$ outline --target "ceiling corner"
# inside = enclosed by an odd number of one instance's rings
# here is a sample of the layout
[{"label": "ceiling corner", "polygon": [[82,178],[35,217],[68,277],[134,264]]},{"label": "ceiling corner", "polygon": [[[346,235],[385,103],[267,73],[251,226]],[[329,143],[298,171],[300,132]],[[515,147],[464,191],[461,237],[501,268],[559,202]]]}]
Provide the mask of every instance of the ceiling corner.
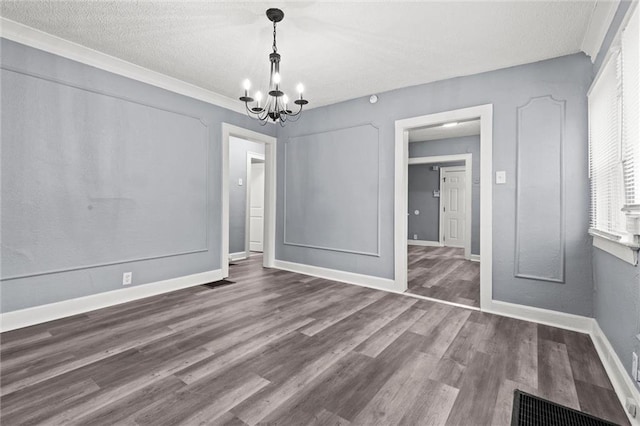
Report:
[{"label": "ceiling corner", "polygon": [[599,52],[605,37],[614,17],[619,4],[621,0],[597,0],[594,5],[589,22],[582,41],[581,50],[589,56],[594,63]]}]

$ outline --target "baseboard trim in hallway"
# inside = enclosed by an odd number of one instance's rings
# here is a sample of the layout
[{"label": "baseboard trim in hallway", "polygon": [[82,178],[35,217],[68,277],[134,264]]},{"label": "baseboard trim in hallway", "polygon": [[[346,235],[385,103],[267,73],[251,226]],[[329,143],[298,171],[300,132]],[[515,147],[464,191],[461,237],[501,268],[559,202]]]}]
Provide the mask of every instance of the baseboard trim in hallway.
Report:
[{"label": "baseboard trim in hallway", "polygon": [[181,289],[199,285],[223,279],[222,270],[209,271],[146,284],[91,295],[38,306],[0,314],[0,332],[9,331],[88,312],[107,307],[124,303]]},{"label": "baseboard trim in hallway", "polygon": [[230,261],[234,261],[243,260],[247,258],[247,255],[245,251],[241,251],[243,252],[230,253],[229,255],[229,259]]}]

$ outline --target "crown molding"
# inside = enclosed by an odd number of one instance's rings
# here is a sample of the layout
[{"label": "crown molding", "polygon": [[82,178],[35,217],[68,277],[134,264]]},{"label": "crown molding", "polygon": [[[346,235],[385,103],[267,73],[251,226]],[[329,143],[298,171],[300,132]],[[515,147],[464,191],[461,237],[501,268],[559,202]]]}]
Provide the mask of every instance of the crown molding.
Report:
[{"label": "crown molding", "polygon": [[5,18],[0,17],[0,37],[75,61],[106,71],[192,98],[236,112],[244,114],[246,109],[243,104],[236,100],[183,81],[92,49],[87,47]]},{"label": "crown molding", "polygon": [[581,45],[581,50],[589,56],[594,63],[617,10],[620,0],[597,0],[591,14],[590,20]]}]

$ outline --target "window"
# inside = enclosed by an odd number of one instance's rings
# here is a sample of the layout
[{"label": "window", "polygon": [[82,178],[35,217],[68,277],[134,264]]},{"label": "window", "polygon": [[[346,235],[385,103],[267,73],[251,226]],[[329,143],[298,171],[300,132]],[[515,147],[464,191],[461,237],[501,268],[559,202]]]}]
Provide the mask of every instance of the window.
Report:
[{"label": "window", "polygon": [[637,263],[637,250],[640,245],[640,16],[640,8],[636,7],[627,23],[622,28],[589,92],[589,164],[591,188],[591,215],[590,232],[594,237],[595,246],[602,238],[636,251],[632,255],[632,263]]}]

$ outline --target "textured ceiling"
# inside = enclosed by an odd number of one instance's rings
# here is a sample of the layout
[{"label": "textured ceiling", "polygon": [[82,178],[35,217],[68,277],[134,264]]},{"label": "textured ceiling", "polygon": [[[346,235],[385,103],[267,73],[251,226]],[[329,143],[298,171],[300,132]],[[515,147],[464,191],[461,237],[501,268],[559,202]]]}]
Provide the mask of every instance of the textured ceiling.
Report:
[{"label": "textured ceiling", "polygon": [[415,142],[453,138],[476,135],[480,135],[480,120],[462,122],[452,127],[444,127],[441,125],[432,126],[416,129],[409,130],[409,142]]},{"label": "textured ceiling", "polygon": [[[304,83],[313,107],[403,87],[557,57],[579,51],[594,5],[594,1],[420,2],[295,2],[277,3],[285,11],[285,20],[278,25],[278,48],[282,55],[281,72],[285,91],[291,93],[299,81]],[[177,1],[12,1],[2,0],[0,14],[7,18],[232,98],[240,96],[242,79],[247,78],[264,91],[267,82],[272,29],[263,12],[276,4],[259,2]]]}]

